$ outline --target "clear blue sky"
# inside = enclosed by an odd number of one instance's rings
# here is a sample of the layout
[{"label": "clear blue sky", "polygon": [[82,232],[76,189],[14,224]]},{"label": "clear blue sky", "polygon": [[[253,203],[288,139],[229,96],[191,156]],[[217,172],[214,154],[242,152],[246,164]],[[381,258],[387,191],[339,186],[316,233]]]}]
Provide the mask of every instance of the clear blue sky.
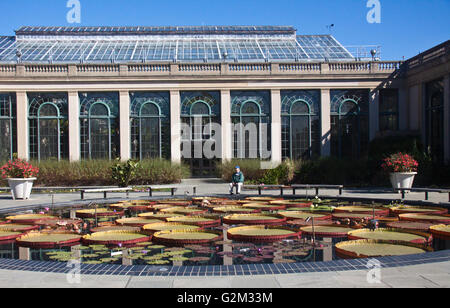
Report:
[{"label": "clear blue sky", "polygon": [[[288,25],[295,26],[300,34],[320,34],[329,33],[325,25],[336,24],[332,33],[343,45],[382,45],[383,49],[382,59],[387,60],[400,60],[403,56],[409,58],[450,38],[450,0],[380,0],[382,7],[382,17],[381,24],[369,24],[365,19],[369,10],[366,6],[367,0],[201,0],[80,0],[82,5],[82,26],[130,25],[149,26],[172,25]],[[67,0],[20,0],[10,1],[0,1],[0,7],[3,17],[0,21],[0,35],[13,35],[13,31],[23,25],[38,26],[68,26],[66,15],[68,11],[66,7]]]}]

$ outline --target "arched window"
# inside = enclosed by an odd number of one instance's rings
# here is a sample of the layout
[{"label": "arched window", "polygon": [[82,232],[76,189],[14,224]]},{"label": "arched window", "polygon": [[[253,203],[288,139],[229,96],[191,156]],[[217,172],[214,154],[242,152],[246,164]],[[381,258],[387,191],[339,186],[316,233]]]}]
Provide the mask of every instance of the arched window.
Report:
[{"label": "arched window", "polygon": [[139,139],[138,143],[139,151],[139,159],[160,158],[162,154],[161,151],[162,150],[161,143],[161,113],[157,105],[151,102],[146,102],[141,108],[139,114]]},{"label": "arched window", "polygon": [[[183,141],[182,148],[183,157],[185,163],[191,166],[191,171],[193,176],[209,176],[214,175],[217,161],[217,156],[212,159],[205,154],[205,144],[209,142],[212,151],[216,151],[216,142],[215,135],[222,132],[213,132],[213,123],[220,124],[220,108],[219,93],[213,92],[185,92],[180,94],[182,98],[181,111],[181,119],[183,124],[190,128],[188,132],[183,132],[182,137]],[[186,151],[185,146],[190,146],[190,151]],[[190,152],[190,157],[185,157],[187,152]]]},{"label": "arched window", "polygon": [[245,128],[239,130],[240,138],[240,151],[241,149],[240,157],[245,158],[260,158],[261,154],[262,135],[261,130],[261,118],[264,116],[261,112],[261,108],[258,103],[252,101],[248,101],[243,104],[241,110],[240,119],[240,123],[244,125]]},{"label": "arched window", "polygon": [[331,91],[332,98],[331,107],[331,149],[332,155],[340,158],[359,159],[368,150],[369,134],[368,99],[369,90],[350,90],[346,91]]},{"label": "arched window", "polygon": [[30,133],[30,157],[39,161],[53,159],[59,160],[68,158],[68,127],[67,104],[67,98],[66,94],[29,94],[29,111]]},{"label": "arched window", "polygon": [[213,116],[211,110],[209,106],[206,102],[202,101],[198,101],[193,103],[191,107],[189,119],[192,130],[191,140],[196,141],[200,141],[207,140],[211,138],[211,134],[209,130],[208,131],[209,126],[212,122],[212,118]]},{"label": "arched window", "polygon": [[15,97],[11,94],[0,94],[0,161],[6,161],[12,159],[15,148],[16,148],[15,143],[15,129],[13,129],[15,126]]},{"label": "arched window", "polygon": [[234,124],[233,135],[233,154],[234,158],[247,159],[270,159],[271,155],[270,148],[270,137],[271,133],[270,128],[270,104],[269,93],[263,92],[236,92],[232,94],[232,123]]},{"label": "arched window", "polygon": [[130,93],[131,99],[131,140],[132,158],[141,160],[155,158],[170,158],[170,105],[168,97],[166,93],[137,93]]},{"label": "arched window", "polygon": [[320,136],[321,132],[319,95],[319,91],[282,91],[282,151],[283,159],[289,158],[294,160],[303,159],[308,159],[320,156]]},{"label": "arched window", "polygon": [[81,151],[83,159],[112,159],[118,157],[120,150],[118,112],[118,99],[114,94],[109,95],[81,94],[82,96],[80,107],[81,107],[80,122],[81,120]]}]

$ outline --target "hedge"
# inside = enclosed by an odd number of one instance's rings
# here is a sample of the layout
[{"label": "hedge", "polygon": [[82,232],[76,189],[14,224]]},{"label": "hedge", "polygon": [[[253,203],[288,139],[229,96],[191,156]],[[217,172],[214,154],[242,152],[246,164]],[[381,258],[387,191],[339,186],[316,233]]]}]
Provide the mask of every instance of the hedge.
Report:
[{"label": "hedge", "polygon": [[[90,161],[75,162],[63,161],[52,161],[32,162],[32,164],[38,166],[40,170],[36,186],[47,187],[52,187],[100,186],[113,186],[117,185],[111,176],[111,167],[117,162],[102,160],[94,160]],[[170,161],[156,159],[154,160],[145,160],[140,162],[135,178],[131,181],[130,185],[151,185],[180,183],[183,178],[189,177],[189,170],[185,165],[173,164]],[[8,185],[6,180],[2,180],[2,186]]]}]

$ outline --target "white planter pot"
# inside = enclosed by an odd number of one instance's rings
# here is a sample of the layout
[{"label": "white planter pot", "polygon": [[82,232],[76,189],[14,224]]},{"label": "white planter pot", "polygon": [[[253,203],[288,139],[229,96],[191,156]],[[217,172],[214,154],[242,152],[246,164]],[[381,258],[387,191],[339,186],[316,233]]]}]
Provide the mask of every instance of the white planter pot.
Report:
[{"label": "white planter pot", "polygon": [[18,199],[22,199],[26,200],[30,198],[31,193],[34,181],[37,179],[35,178],[9,178],[8,181],[11,191],[14,200]]},{"label": "white planter pot", "polygon": [[404,172],[406,173],[391,173],[390,176],[391,183],[394,189],[411,189],[413,185],[415,177],[417,174],[417,172],[410,172],[408,173]]}]

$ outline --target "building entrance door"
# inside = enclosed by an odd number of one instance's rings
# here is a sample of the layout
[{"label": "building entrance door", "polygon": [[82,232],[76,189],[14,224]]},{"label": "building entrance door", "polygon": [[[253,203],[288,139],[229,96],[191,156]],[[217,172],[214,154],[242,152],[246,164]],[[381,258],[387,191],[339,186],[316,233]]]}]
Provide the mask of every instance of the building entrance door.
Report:
[{"label": "building entrance door", "polygon": [[189,117],[184,119],[185,124],[189,124],[190,132],[189,130],[190,138],[189,143],[191,148],[190,151],[190,157],[184,157],[184,163],[190,166],[192,177],[212,177],[216,176],[216,166],[218,159],[210,159],[206,157],[205,148],[206,143],[216,143],[213,139],[211,128],[212,119],[213,119],[210,108],[206,103],[200,101],[193,104],[191,109],[191,113]]}]

